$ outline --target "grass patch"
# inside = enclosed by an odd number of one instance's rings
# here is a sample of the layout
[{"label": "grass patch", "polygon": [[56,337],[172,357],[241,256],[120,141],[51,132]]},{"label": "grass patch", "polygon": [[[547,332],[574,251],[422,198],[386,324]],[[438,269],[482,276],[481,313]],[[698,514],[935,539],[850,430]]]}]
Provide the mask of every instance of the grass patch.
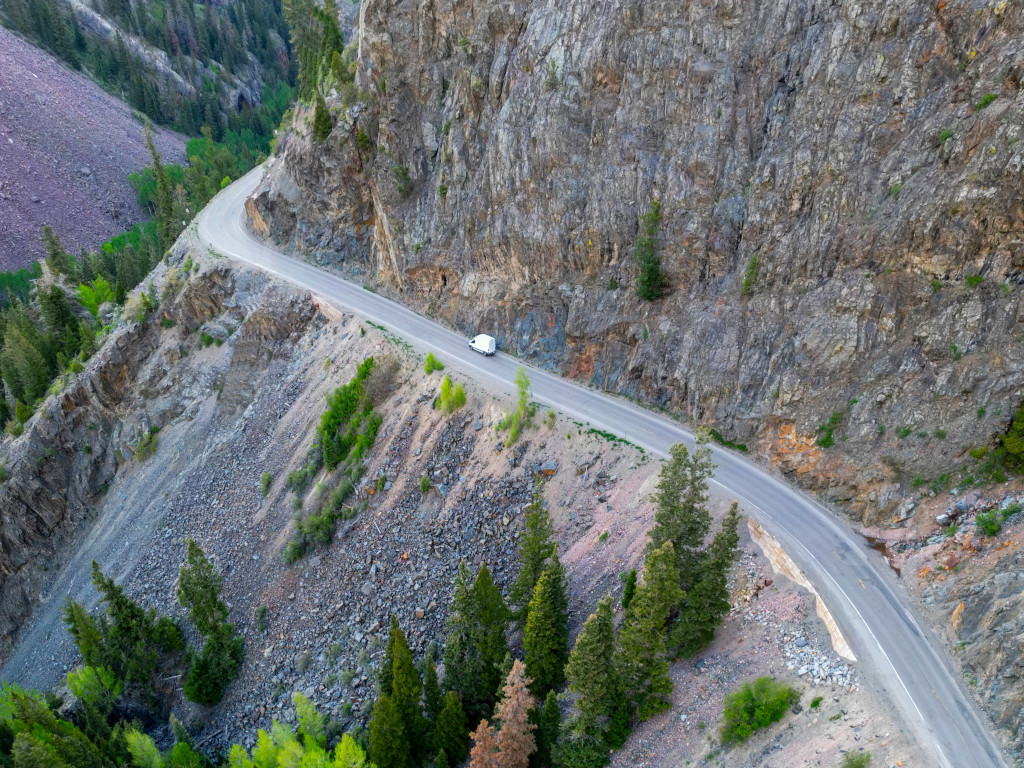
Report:
[{"label": "grass patch", "polygon": [[755,282],[758,274],[758,260],[755,254],[749,261],[745,273],[742,288],[742,295],[747,296],[751,294]]},{"label": "grass patch", "polygon": [[[367,324],[377,329],[385,338],[385,339],[399,347],[412,351],[412,345],[408,342],[390,331],[383,326],[377,324],[367,320]],[[365,286],[364,286],[368,290],[372,290]]]},{"label": "grass patch", "polygon": [[746,444],[738,443],[725,439],[723,435],[717,430],[712,428],[713,429],[709,429],[709,434],[715,442],[723,446],[742,452],[748,452],[748,448]]},{"label": "grass patch", "polygon": [[850,752],[846,752],[843,759],[842,768],[867,768],[871,760],[871,753],[867,752],[856,753]]},{"label": "grass patch", "polygon": [[[629,446],[635,449],[641,453],[645,453],[645,449],[624,438],[607,431],[592,427],[586,427],[586,434],[594,435],[612,443],[617,443]],[[575,421],[573,423],[578,427],[578,431],[581,435],[585,425]],[[568,433],[566,438],[571,439],[571,433]]]}]

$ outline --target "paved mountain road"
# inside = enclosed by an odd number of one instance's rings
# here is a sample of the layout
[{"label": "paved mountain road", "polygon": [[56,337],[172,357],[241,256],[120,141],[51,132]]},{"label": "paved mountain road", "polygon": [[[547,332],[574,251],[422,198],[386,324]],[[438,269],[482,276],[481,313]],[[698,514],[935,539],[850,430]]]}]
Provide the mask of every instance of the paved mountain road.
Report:
[{"label": "paved mountain road", "polygon": [[[869,550],[863,540],[819,504],[735,453],[715,448],[716,483],[781,543],[822,595],[858,659],[861,674],[892,695],[926,750],[930,750],[937,766],[948,768],[993,768],[1007,764],[976,707],[960,685],[931,632],[919,623],[898,593],[895,578],[881,556]],[[468,349],[465,338],[402,306],[321,269],[277,251],[252,235],[244,224],[244,201],[259,184],[264,169],[258,168],[221,192],[197,218],[200,240],[222,254],[253,264],[311,291],[340,308],[348,309],[396,332],[421,351],[435,351],[449,367],[471,375],[489,387],[511,392],[520,360],[502,353],[488,359]],[[683,440],[692,445],[692,435],[676,423],[616,397],[595,391],[528,365],[534,400],[596,427],[621,435],[657,456],[666,456],[671,445]]]}]

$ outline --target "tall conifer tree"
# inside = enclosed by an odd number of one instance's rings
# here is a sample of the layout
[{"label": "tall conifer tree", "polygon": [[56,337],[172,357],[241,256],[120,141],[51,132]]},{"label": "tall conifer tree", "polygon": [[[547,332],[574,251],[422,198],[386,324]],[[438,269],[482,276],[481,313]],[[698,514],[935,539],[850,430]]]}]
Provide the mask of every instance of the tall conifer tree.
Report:
[{"label": "tall conifer tree", "polygon": [[564,671],[568,656],[568,605],[564,572],[556,553],[551,559],[537,583],[530,604],[523,642],[527,673],[532,680],[531,691],[534,695],[543,698],[549,691],[560,687],[564,680]]}]

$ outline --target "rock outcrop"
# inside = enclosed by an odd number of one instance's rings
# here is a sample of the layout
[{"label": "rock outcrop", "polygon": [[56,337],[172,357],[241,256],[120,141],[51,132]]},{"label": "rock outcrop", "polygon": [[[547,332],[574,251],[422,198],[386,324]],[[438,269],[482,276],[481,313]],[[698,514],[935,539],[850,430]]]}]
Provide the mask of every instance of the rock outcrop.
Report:
[{"label": "rock outcrop", "polygon": [[[844,3],[638,2],[539,2],[366,0],[360,8],[358,86],[368,97],[345,110],[334,93],[335,130],[323,144],[312,140],[310,114],[298,108],[253,205],[274,239],[470,332],[487,330],[505,347],[553,369],[670,409],[771,457],[829,500],[848,501],[865,522],[888,522],[912,476],[933,478],[972,462],[963,446],[983,446],[1006,429],[1024,387],[1021,290],[1022,166],[1022,16],[1008,3],[908,0]],[[656,199],[662,210],[656,244],[668,282],[665,297],[649,303],[636,297],[638,221]]]},{"label": "rock outcrop", "polygon": [[[64,560],[90,536],[91,521],[106,501],[107,490],[119,473],[136,471],[135,449],[143,435],[179,421],[194,419],[214,395],[224,419],[249,406],[261,371],[266,368],[274,352],[298,329],[305,329],[316,313],[311,299],[290,294],[275,298],[266,278],[249,272],[242,275],[244,286],[236,287],[237,276],[222,264],[193,275],[182,275],[180,251],[171,265],[159,265],[151,276],[161,294],[160,323],[153,317],[141,323],[126,317],[83,371],[60,393],[45,400],[25,426],[22,436],[4,440],[6,478],[0,486],[0,658],[4,657],[35,607],[36,599],[53,586],[54,575]],[[219,344],[232,335],[230,363],[220,367],[185,359],[200,330]],[[130,508],[156,492],[152,486],[125,505],[125,514],[139,514]],[[255,305],[251,312],[240,304],[243,300]]]}]

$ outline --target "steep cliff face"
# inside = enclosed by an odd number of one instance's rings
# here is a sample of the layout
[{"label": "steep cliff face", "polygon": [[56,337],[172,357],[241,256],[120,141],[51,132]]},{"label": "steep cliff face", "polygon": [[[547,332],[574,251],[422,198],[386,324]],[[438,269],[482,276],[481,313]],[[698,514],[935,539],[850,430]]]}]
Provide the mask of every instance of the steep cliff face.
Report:
[{"label": "steep cliff face", "polygon": [[[887,520],[911,476],[931,478],[970,463],[965,447],[985,445],[1006,428],[1024,386],[1020,278],[1023,263],[1021,190],[1024,52],[1021,13],[1004,2],[887,0],[871,2],[544,2],[366,0],[360,9],[359,85],[370,97],[343,112],[335,97],[335,129],[323,144],[311,139],[311,115],[298,109],[250,211],[273,238],[471,332],[487,330],[507,348],[560,371],[665,407],[775,458],[828,498],[849,500],[866,521]],[[668,283],[665,297],[648,303],[635,297],[639,217],[658,199],[662,218],[656,241]]]}]

